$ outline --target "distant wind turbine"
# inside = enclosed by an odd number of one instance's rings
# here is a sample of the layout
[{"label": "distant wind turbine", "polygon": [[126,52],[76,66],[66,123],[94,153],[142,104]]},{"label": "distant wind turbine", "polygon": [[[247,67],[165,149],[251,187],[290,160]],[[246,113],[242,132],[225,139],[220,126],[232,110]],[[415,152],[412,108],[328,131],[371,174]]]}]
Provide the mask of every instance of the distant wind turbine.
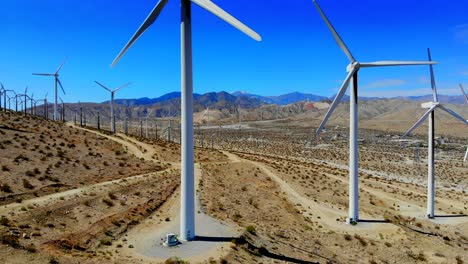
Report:
[{"label": "distant wind turbine", "polygon": [[466,105],[467,103],[468,105],[468,96],[465,92],[463,87],[461,83],[459,85],[463,95],[464,95]]},{"label": "distant wind turbine", "polygon": [[[209,0],[180,0],[181,6],[181,86],[182,93],[181,98],[181,121],[182,125],[181,132],[181,143],[182,147],[181,166],[181,210],[180,233],[180,238],[187,241],[195,239],[195,212],[194,205],[195,201],[194,182],[194,169],[193,102],[192,58],[192,34],[191,21],[192,23],[191,3],[194,3],[210,12],[254,39],[260,42],[261,38],[257,33],[229,14]],[[135,42],[155,21],[169,0],[160,0],[140,27],[118,55],[111,65],[114,66]]]},{"label": "distant wind turbine", "polygon": [[356,223],[359,221],[358,168],[358,71],[362,68],[379,67],[398,66],[421,65],[434,64],[437,62],[413,61],[386,61],[366,62],[362,63],[357,61],[320,7],[317,1],[313,0],[313,2],[332,35],[335,41],[351,62],[347,67],[348,74],[343,83],[339,91],[319,127],[316,132],[317,135],[322,131],[325,125],[337,106],[341,101],[347,90],[349,84],[351,84],[350,95],[350,127],[349,150],[349,211],[347,223]]},{"label": "distant wind turbine", "polygon": [[[401,137],[403,138],[407,137],[410,133],[420,125],[421,125],[426,118],[429,117],[428,130],[428,173],[427,196],[427,212],[426,214],[428,218],[434,218],[434,210],[435,195],[434,160],[434,146],[435,114],[435,110],[438,108],[448,113],[454,117],[462,121],[463,123],[468,124],[466,120],[452,110],[447,107],[443,105],[438,101],[438,97],[435,80],[434,73],[432,65],[430,65],[431,84],[433,96],[433,101],[421,104],[421,106],[429,110]],[[431,54],[428,48],[428,55],[430,61],[431,59]]]},{"label": "distant wind turbine", "polygon": [[111,132],[114,133],[116,132],[115,127],[114,106],[113,108],[115,94],[117,91],[129,85],[131,83],[127,83],[123,85],[116,89],[112,90],[100,83],[96,81],[94,82],[111,93],[110,107],[111,111]]},{"label": "distant wind turbine", "polygon": [[59,78],[59,72],[63,66],[66,61],[66,58],[65,60],[57,69],[55,73],[33,73],[33,75],[44,76],[53,76],[55,80],[55,88],[54,93],[55,91],[54,110],[53,117],[54,121],[57,121],[58,119],[58,84],[62,90],[62,91],[65,95],[65,91],[63,87]]}]

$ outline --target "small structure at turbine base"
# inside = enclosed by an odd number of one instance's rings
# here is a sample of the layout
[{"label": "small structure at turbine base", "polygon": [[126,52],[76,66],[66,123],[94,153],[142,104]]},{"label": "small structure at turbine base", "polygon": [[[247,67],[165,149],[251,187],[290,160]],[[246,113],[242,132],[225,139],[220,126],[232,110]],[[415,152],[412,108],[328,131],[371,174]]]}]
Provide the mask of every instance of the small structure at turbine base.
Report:
[{"label": "small structure at turbine base", "polygon": [[168,247],[173,247],[178,245],[181,244],[176,235],[171,233],[170,233],[166,235],[165,240],[164,238],[163,246]]}]

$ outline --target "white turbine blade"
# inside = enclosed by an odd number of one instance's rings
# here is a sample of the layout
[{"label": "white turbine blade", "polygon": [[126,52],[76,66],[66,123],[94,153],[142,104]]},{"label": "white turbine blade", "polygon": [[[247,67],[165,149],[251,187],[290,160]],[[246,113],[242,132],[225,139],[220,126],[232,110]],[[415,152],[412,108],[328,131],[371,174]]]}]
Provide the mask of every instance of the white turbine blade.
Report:
[{"label": "white turbine blade", "polygon": [[127,83],[114,90],[111,92],[116,92],[121,89],[128,86],[129,85],[131,84],[129,83]]},{"label": "white turbine blade", "polygon": [[313,2],[327,26],[333,37],[338,45],[346,55],[352,63],[356,61],[356,60],[353,56],[348,48],[342,39],[325,14],[320,7],[317,1],[313,0]]},{"label": "white turbine blade", "polygon": [[215,15],[226,22],[244,33],[250,37],[257,41],[261,41],[262,39],[260,35],[238,20],[209,0],[192,0],[190,1],[194,3]]},{"label": "white turbine blade", "polygon": [[432,61],[378,61],[374,62],[360,63],[360,66],[365,68],[370,67],[378,67],[397,66],[402,66],[421,65],[429,65],[438,64],[438,62]]},{"label": "white turbine blade", "polygon": [[66,94],[64,89],[59,78],[57,78],[57,81],[59,85],[60,86],[63,93]]},{"label": "white turbine blade", "polygon": [[415,129],[426,119],[431,112],[435,110],[435,108],[439,105],[434,105],[411,127],[402,137],[403,138],[405,138]]},{"label": "white turbine blade", "polygon": [[57,69],[55,73],[55,74],[59,74],[58,73],[61,69],[67,60],[67,58],[65,58],[65,59],[62,63]]},{"label": "white turbine blade", "polygon": [[56,74],[42,73],[32,73],[32,75],[47,76],[53,76]]},{"label": "white turbine blade", "polygon": [[353,70],[349,72],[340,89],[329,109],[326,114],[322,122],[319,127],[316,131],[316,134],[318,134],[322,131],[331,115],[345,94],[349,84],[350,80],[357,70],[356,68],[353,68]]},{"label": "white turbine blade", "polygon": [[110,92],[112,92],[112,90],[111,90],[102,84],[96,81],[94,82],[103,88]]},{"label": "white turbine blade", "polygon": [[468,96],[465,92],[463,87],[461,83],[460,82],[459,86],[461,90],[463,95],[464,95],[466,104],[468,104]]},{"label": "white turbine blade", "polygon": [[124,47],[114,60],[111,65],[111,67],[115,66],[116,64],[127,51],[136,41],[154,22],[157,18],[161,12],[168,1],[169,0],[160,0],[148,16],[140,27]]},{"label": "white turbine blade", "polygon": [[440,108],[450,114],[456,118],[460,120],[466,124],[468,124],[467,120],[465,119],[461,116],[452,110],[448,108],[443,105],[439,105]]},{"label": "white turbine blade", "polygon": [[[434,102],[438,102],[437,90],[436,87],[435,78],[434,74],[433,65],[429,65],[430,69],[431,85],[433,96],[433,100]],[[430,49],[429,48],[427,49],[428,53],[428,60],[431,61],[432,61]]]}]

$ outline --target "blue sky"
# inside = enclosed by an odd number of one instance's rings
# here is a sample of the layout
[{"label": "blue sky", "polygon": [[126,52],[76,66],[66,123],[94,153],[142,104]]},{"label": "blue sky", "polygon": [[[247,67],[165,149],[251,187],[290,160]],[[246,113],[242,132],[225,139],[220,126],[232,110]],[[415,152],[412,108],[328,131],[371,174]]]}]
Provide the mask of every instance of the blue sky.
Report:
[{"label": "blue sky", "polygon": [[[179,0],[170,0],[159,18],[128,52],[115,68],[109,68],[111,62],[156,4],[157,0],[102,0],[90,1],[66,0],[1,0],[0,5],[2,12],[0,31],[0,81],[9,89],[21,90],[28,85],[37,97],[53,93],[53,78],[31,76],[31,72],[53,72],[66,56],[68,60],[61,72],[61,80],[67,92],[62,98],[67,102],[86,101],[105,101],[110,95],[92,82],[97,80],[113,88],[132,81],[131,86],[118,93],[117,98],[157,97],[168,92],[180,90]],[[262,35],[263,41],[257,43],[196,5],[193,10],[194,88],[197,93],[224,90],[230,92],[240,90],[265,95],[276,95],[297,91],[330,96],[336,92],[346,74],[347,58],[336,45],[311,0],[280,1],[276,0],[215,0],[214,2]],[[320,4],[357,59],[361,62],[379,60],[426,60],[426,47],[432,48],[433,58],[441,63],[435,67],[438,88],[442,94],[460,94],[456,83],[461,82],[468,86],[468,2],[456,0],[440,1],[427,1],[321,0]],[[429,93],[428,67],[365,69],[360,72],[360,95],[367,96],[421,95]]]}]

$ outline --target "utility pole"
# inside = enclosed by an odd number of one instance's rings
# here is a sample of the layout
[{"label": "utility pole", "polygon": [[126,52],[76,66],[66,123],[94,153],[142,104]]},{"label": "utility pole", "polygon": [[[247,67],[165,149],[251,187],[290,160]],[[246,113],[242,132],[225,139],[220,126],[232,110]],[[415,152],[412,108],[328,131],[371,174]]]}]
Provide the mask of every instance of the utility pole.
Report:
[{"label": "utility pole", "polygon": [[97,112],[97,129],[100,130],[101,129],[100,126],[100,112]]},{"label": "utility pole", "polygon": [[83,118],[82,111],[82,107],[80,107],[80,127],[83,127]]}]

